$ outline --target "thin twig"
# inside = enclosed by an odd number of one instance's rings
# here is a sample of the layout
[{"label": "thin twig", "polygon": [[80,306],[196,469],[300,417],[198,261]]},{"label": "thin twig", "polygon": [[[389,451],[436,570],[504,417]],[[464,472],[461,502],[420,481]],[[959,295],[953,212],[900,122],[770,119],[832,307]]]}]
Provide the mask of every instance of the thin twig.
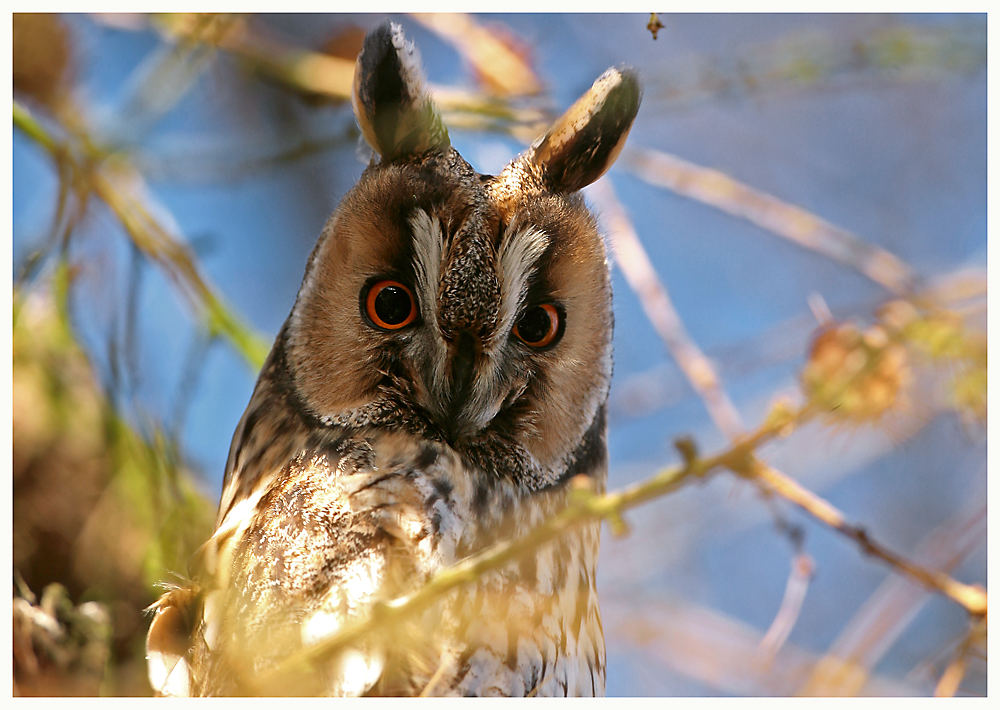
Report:
[{"label": "thin twig", "polygon": [[666,287],[658,277],[650,259],[614,191],[610,178],[606,177],[588,187],[588,196],[592,198],[610,236],[617,264],[631,287],[635,291],[648,318],[698,395],[702,398],[715,425],[731,440],[738,436],[743,428],[738,411],[722,388],[714,367],[687,332],[670,298]]},{"label": "thin twig", "polygon": [[[843,668],[854,669],[850,676],[856,685],[848,688],[848,695],[857,692],[864,679],[859,670],[873,668],[917,615],[931,591],[917,585],[907,576],[893,575],[886,579],[856,612],[830,647],[822,661],[815,666],[804,686],[797,690],[801,694],[825,696],[842,691],[850,681],[843,676]],[[924,565],[949,572],[983,542],[986,508],[978,502],[925,535],[917,547],[913,556]]]},{"label": "thin twig", "polygon": [[928,569],[891,551],[883,545],[873,540],[864,528],[846,521],[843,513],[828,502],[773,468],[759,461],[753,461],[749,468],[735,468],[734,472],[793,503],[827,526],[855,542],[864,553],[886,563],[895,570],[908,576],[930,589],[940,593],[962,606],[973,616],[984,616],[987,610],[987,595],[982,587],[959,582],[943,572]]},{"label": "thin twig", "polygon": [[793,559],[783,598],[778,611],[769,628],[759,643],[759,649],[766,658],[773,659],[787,640],[799,617],[814,568],[813,559],[808,555],[800,551]]},{"label": "thin twig", "polygon": [[806,210],[741,182],[722,172],[694,164],[677,156],[647,148],[633,147],[623,154],[623,162],[642,180],[746,220],[798,245],[853,268],[896,295],[908,294],[916,286],[916,278],[912,270],[894,254],[826,221]]}]

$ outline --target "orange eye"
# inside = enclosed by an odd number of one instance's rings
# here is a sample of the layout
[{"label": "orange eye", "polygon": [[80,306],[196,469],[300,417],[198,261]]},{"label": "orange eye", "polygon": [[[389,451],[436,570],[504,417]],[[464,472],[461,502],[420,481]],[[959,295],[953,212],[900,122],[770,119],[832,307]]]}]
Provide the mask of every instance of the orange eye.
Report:
[{"label": "orange eye", "polygon": [[370,286],[363,300],[364,312],[373,325],[384,330],[398,330],[410,324],[416,319],[417,313],[416,304],[410,289],[401,283],[390,280],[380,280]]},{"label": "orange eye", "polygon": [[541,349],[553,345],[561,337],[563,329],[563,318],[560,311],[552,304],[542,304],[527,309],[519,318],[513,329],[514,335],[527,345],[536,349]]}]

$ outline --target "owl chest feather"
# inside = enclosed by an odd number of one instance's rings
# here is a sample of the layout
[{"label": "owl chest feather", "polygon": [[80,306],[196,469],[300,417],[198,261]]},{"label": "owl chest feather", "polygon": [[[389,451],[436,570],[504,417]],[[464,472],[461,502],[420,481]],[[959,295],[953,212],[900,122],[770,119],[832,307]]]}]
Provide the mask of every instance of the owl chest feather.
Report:
[{"label": "owl chest feather", "polygon": [[[218,603],[206,606],[204,658],[213,668],[225,647],[251,649],[253,672],[264,672],[294,649],[329,638],[348,621],[369,613],[373,605],[413,591],[437,573],[496,541],[525,533],[559,508],[565,500],[562,488],[531,492],[470,467],[449,446],[397,432],[371,431],[351,436],[299,435],[299,452],[277,472],[241,485],[243,498],[233,503],[216,532]],[[586,527],[450,593],[405,626],[378,634],[330,665],[311,691],[318,694],[601,695],[604,687],[604,650],[595,587],[598,530]],[[227,692],[225,688],[202,687],[201,693]],[[202,677],[229,677],[213,669]]]}]

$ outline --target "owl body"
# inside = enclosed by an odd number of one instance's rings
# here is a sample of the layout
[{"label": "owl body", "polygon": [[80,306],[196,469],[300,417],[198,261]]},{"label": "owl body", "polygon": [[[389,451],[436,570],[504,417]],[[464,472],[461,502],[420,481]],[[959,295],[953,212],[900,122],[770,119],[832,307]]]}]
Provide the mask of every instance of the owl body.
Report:
[{"label": "owl body", "polygon": [[300,293],[272,350],[232,442],[215,534],[201,549],[192,589],[175,590],[158,601],[148,643],[151,682],[163,694],[225,695],[264,692],[327,695],[602,695],[606,659],[596,593],[597,525],[585,526],[445,594],[414,617],[371,634],[275,687],[259,684],[283,660],[426,583],[433,575],[496,542],[525,533],[565,506],[568,479],[582,474],[603,490],[607,467],[604,408],[611,372],[610,286],[604,250],[596,225],[576,191],[600,175],[617,154],[639,103],[635,77],[612,69],[531,148],[497,176],[479,175],[452,147],[422,83],[414,51],[395,24],[369,34],[356,73],[355,107],[362,133],[378,155],[329,220],[309,260]]}]

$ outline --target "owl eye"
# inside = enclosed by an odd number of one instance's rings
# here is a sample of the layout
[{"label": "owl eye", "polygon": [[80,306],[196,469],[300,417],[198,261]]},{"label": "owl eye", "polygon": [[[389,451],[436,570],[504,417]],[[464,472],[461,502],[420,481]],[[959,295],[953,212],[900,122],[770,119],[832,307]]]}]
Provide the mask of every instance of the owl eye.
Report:
[{"label": "owl eye", "polygon": [[564,320],[560,310],[554,304],[542,304],[527,309],[520,317],[513,328],[514,335],[531,348],[540,349],[550,347],[555,344],[562,335]]},{"label": "owl eye", "polygon": [[416,319],[417,313],[416,303],[409,288],[399,282],[391,280],[379,280],[370,285],[363,299],[363,311],[372,324],[383,330],[398,330],[410,324]]}]

